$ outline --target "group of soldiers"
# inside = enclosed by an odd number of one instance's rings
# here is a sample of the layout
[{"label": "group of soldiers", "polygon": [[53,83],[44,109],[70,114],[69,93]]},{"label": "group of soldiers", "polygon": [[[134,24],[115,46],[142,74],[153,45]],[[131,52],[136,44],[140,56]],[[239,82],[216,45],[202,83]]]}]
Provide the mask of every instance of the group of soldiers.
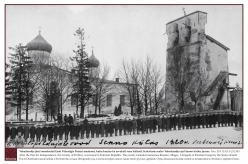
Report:
[{"label": "group of soldiers", "polygon": [[151,117],[127,119],[120,119],[105,121],[89,121],[85,118],[84,121],[76,123],[71,122],[71,120],[62,124],[46,125],[43,126],[39,125],[22,125],[17,126],[15,125],[10,125],[6,126],[6,134],[5,138],[7,142],[10,137],[10,140],[14,140],[19,131],[27,143],[28,140],[33,141],[41,141],[41,137],[43,141],[58,140],[69,140],[89,138],[93,138],[118,136],[136,134],[144,134],[176,130],[193,129],[208,128],[232,126],[238,126],[242,127],[243,121],[243,117],[242,113],[236,114],[238,113],[228,112],[218,113],[193,114],[187,115],[175,115]]}]

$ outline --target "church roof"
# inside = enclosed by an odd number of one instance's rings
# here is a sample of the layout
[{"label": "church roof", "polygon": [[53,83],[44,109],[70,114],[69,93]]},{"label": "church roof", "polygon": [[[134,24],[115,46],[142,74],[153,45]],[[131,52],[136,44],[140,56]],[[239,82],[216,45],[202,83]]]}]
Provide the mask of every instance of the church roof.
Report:
[{"label": "church roof", "polygon": [[213,38],[208,35],[206,35],[206,38],[210,40],[210,41],[215,43],[227,51],[227,50],[231,50],[229,48],[224,45]]},{"label": "church roof", "polygon": [[31,41],[27,44],[27,50],[30,51],[34,50],[37,51],[44,51],[50,53],[51,53],[52,49],[52,47],[40,34],[37,36]]},{"label": "church roof", "polygon": [[200,11],[196,11],[191,13],[176,19],[167,23],[166,25],[170,24],[171,23],[186,17],[193,14],[198,13],[208,14],[205,12]]},{"label": "church roof", "polygon": [[93,52],[92,50],[92,54],[89,58],[89,67],[98,67],[100,64],[99,60],[94,56]]}]

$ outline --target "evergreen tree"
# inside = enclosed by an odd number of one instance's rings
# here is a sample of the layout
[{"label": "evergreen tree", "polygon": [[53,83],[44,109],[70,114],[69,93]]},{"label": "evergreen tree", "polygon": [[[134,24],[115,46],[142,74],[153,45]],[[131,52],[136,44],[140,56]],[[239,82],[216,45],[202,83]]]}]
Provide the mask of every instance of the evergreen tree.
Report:
[{"label": "evergreen tree", "polygon": [[122,112],[121,107],[122,109],[121,104],[119,104],[118,109],[117,116],[118,116],[122,114]]},{"label": "evergreen tree", "polygon": [[89,80],[89,74],[88,59],[88,55],[85,51],[85,46],[84,42],[85,38],[85,34],[84,29],[82,29],[78,28],[78,29],[74,35],[75,36],[80,40],[80,42],[77,47],[77,48],[76,52],[75,49],[73,52],[77,55],[71,60],[76,61],[76,65],[72,71],[76,80],[73,86],[74,88],[74,94],[76,94],[78,98],[77,105],[77,109],[79,105],[81,108],[80,118],[83,118],[84,116],[84,110],[91,96],[90,90],[91,92],[91,88]]},{"label": "evergreen tree", "polygon": [[117,116],[118,114],[118,110],[116,106],[115,105],[114,115]]},{"label": "evergreen tree", "polygon": [[32,90],[32,83],[30,79],[29,78],[29,74],[28,72],[30,68],[32,62],[26,53],[27,49],[26,47],[20,44],[15,47],[15,48],[12,47],[8,48],[12,50],[16,53],[12,54],[11,52],[11,57],[9,58],[11,65],[11,70],[9,73],[10,78],[9,79],[6,88],[12,99],[14,101],[12,105],[17,106],[17,109],[18,119],[21,120],[21,113],[22,103],[26,101],[26,120],[28,120],[28,109],[30,93]]}]

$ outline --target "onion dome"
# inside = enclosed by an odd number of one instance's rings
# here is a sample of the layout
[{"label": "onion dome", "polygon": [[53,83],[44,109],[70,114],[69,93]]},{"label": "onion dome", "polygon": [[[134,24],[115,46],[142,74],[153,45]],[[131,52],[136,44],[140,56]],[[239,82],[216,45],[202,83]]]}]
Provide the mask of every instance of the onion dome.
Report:
[{"label": "onion dome", "polygon": [[31,41],[27,44],[27,50],[30,51],[34,50],[35,51],[44,51],[50,53],[51,53],[52,49],[52,47],[40,34],[40,32],[38,36],[37,36]]},{"label": "onion dome", "polygon": [[87,66],[92,67],[98,67],[100,64],[98,59],[94,56],[93,51],[92,49],[92,54],[89,58],[89,65]]}]

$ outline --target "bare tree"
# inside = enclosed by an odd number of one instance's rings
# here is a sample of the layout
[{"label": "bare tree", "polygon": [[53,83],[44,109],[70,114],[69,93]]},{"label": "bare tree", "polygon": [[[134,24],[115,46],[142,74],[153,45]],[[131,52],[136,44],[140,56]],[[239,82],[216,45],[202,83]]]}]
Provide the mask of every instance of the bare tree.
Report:
[{"label": "bare tree", "polygon": [[54,114],[57,110],[57,112],[62,114],[63,109],[67,100],[71,95],[72,91],[72,85],[71,80],[72,76],[70,72],[68,71],[69,69],[69,60],[67,60],[58,54],[53,54],[53,56],[50,60],[49,64],[43,64],[41,63],[37,65],[37,72],[39,72],[39,89],[36,94],[40,96],[38,97],[37,98],[37,102],[36,106],[39,108],[45,110],[43,111],[47,113],[47,121],[48,119],[48,114],[50,110],[51,116],[52,117],[54,117]]},{"label": "bare tree", "polygon": [[151,82],[151,96],[153,107],[157,115],[158,111],[158,108],[161,107],[162,103],[165,93],[165,88],[164,90],[165,85],[165,81],[164,83],[165,78],[164,73],[161,69],[157,64],[153,64],[151,72],[151,78],[150,76]]},{"label": "bare tree", "polygon": [[206,88],[209,81],[209,72],[207,72],[202,70],[201,69],[200,74],[196,74],[195,72],[194,82],[193,80],[189,89],[190,90],[190,94],[191,100],[195,102],[195,112],[197,109],[197,103],[200,99],[204,97],[204,95],[203,94]]},{"label": "bare tree", "polygon": [[110,71],[110,67],[108,65],[104,64],[102,65],[101,65],[97,68],[95,68],[91,69],[90,74],[90,82],[92,86],[92,95],[94,95],[93,98],[95,103],[92,105],[95,105],[95,114],[97,114],[97,108],[99,114],[101,113],[101,109],[104,105],[105,106],[107,99],[107,94],[116,86],[114,85],[113,85],[111,81],[108,80]]},{"label": "bare tree", "polygon": [[127,83],[124,85],[123,86],[128,93],[128,97],[129,101],[128,106],[130,106],[131,110],[131,113],[133,116],[134,112],[134,108],[136,104],[138,105],[138,109],[137,112],[140,113],[139,97],[137,96],[138,90],[138,84],[139,70],[138,72],[139,67],[138,63],[135,63],[135,62],[132,58],[131,63],[129,63],[123,59],[122,60],[121,66],[119,69],[117,75],[118,73],[118,75],[124,83]]}]

